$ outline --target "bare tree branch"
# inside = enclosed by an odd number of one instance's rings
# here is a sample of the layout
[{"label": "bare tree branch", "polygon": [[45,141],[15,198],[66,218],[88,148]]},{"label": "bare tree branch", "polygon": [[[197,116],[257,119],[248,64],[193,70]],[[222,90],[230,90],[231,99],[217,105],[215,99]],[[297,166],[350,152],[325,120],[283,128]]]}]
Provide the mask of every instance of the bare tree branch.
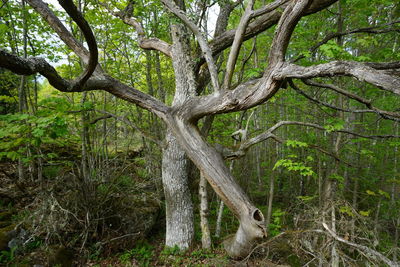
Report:
[{"label": "bare tree branch", "polygon": [[243,41],[244,34],[249,21],[253,13],[252,8],[253,10],[254,0],[251,0],[248,4],[243,15],[242,16],[239,23],[230,52],[226,65],[226,73],[224,78],[223,89],[225,90],[229,89],[231,82],[237,59],[241,45]]},{"label": "bare tree branch", "polygon": [[378,70],[395,69],[399,69],[400,67],[400,61],[396,61],[394,62],[367,62],[365,63],[366,65]]},{"label": "bare tree branch", "polygon": [[[389,120],[396,121],[400,121],[400,119],[394,118],[389,115],[383,114],[387,111],[383,111],[381,114],[378,110],[372,109],[357,110],[347,109],[342,108],[326,103],[310,96],[303,91],[298,87],[290,80],[289,81],[290,86],[295,90],[295,91],[303,96],[309,100],[319,105],[320,105],[336,110],[343,112],[356,113],[375,113],[379,115],[383,118]],[[399,114],[395,115],[399,117]],[[393,112],[388,112],[391,113]]]},{"label": "bare tree branch", "polygon": [[[256,10],[253,17],[253,18],[257,18],[249,24],[244,35],[244,40],[247,40],[270,28],[278,22],[282,14],[279,8],[284,8],[287,1],[276,1],[271,3],[269,7],[266,6],[266,12],[260,12]],[[212,40],[210,44],[212,51],[214,55],[219,53],[232,45],[236,31],[236,29],[231,29],[221,34],[213,40]],[[305,10],[304,15],[309,15],[317,12],[326,8],[339,0],[314,0],[309,7]]]},{"label": "bare tree branch", "polygon": [[378,258],[386,264],[391,267],[396,267],[400,266],[397,263],[390,260],[387,257],[380,253],[366,246],[357,244],[340,237],[332,230],[329,228],[325,222],[322,223],[323,226],[332,237],[336,240],[343,243],[356,248],[361,251],[362,251],[368,255],[375,257],[373,258]]},{"label": "bare tree branch", "polygon": [[293,64],[286,63],[280,70],[276,72],[274,78],[278,79],[291,78],[298,78],[302,79],[307,78],[341,76],[351,76],[358,79],[360,81],[366,82],[384,90],[389,91],[400,96],[400,77],[393,76],[388,74],[383,70],[378,70],[359,62],[345,61],[333,61],[328,63],[305,67]]},{"label": "bare tree branch", "polygon": [[59,90],[65,92],[79,92],[92,90],[105,89],[108,85],[105,81],[97,78],[92,78],[87,81],[84,86],[76,86],[76,83],[63,79],[52,66],[43,59],[34,57],[26,59],[19,57],[8,52],[0,48],[0,67],[8,69],[17,74],[24,75],[31,75],[37,73],[39,73],[48,79],[49,83],[54,87]]},{"label": "bare tree branch", "polygon": [[169,112],[169,108],[160,101],[142,92],[122,83],[115,79],[105,74],[90,77],[83,87],[74,87],[75,83],[62,78],[53,67],[42,58],[35,58],[35,57],[26,59],[14,55],[0,48],[0,66],[10,70],[15,73],[23,75],[31,75],[37,73],[41,74],[48,79],[49,83],[55,88],[63,92],[79,92],[95,90],[104,90],[122,99],[135,104],[156,114],[161,118],[165,118],[165,114]]},{"label": "bare tree branch", "polygon": [[[392,26],[392,25],[400,23],[400,19],[396,21],[379,25],[371,27],[360,28],[358,29],[349,30],[342,32],[338,32],[330,33],[326,36],[319,42],[310,48],[309,51],[313,53],[314,52],[321,46],[326,43],[330,40],[336,38],[348,35],[358,33],[379,34],[391,32],[395,31],[400,32],[400,28],[396,28],[378,29],[387,26]],[[301,59],[305,57],[304,55],[301,55],[292,62],[296,62]]]},{"label": "bare tree branch", "polygon": [[213,58],[211,49],[207,42],[206,38],[197,25],[186,16],[185,12],[175,5],[172,1],[168,0],[161,0],[162,3],[174,14],[183,21],[184,24],[189,27],[196,37],[205,58],[207,63],[210,74],[213,87],[215,91],[219,91],[220,88],[218,80],[218,74],[216,65]]},{"label": "bare tree branch", "polygon": [[332,84],[326,84],[320,83],[307,79],[303,79],[302,81],[307,85],[313,86],[316,87],[326,88],[334,91],[347,97],[357,101],[363,104],[367,107],[372,111],[380,115],[384,116],[384,118],[392,117],[396,118],[400,118],[400,114],[393,112],[382,110],[373,106],[372,105],[371,101],[366,99],[359,96],[336,86]]},{"label": "bare tree branch", "polygon": [[[122,11],[118,12],[114,12],[110,6],[105,2],[99,2],[99,4],[106,8],[110,14],[121,19],[125,24],[129,25],[134,27],[137,33],[138,37],[138,42],[139,46],[143,49],[150,50],[156,50],[161,52],[167,56],[171,58],[171,45],[166,42],[157,38],[145,38],[145,32],[141,24],[134,18],[132,16],[131,12],[124,12]],[[127,8],[125,10],[131,9],[134,1],[129,1]]]},{"label": "bare tree branch", "polygon": [[[320,125],[313,123],[302,122],[296,121],[280,121],[273,126],[268,129],[264,132],[252,138],[248,139],[241,143],[239,147],[235,152],[228,153],[224,156],[227,158],[235,158],[244,156],[247,150],[252,146],[259,143],[264,141],[270,138],[274,139],[283,144],[285,141],[281,139],[273,133],[282,126],[290,125],[294,125],[310,127],[325,131],[326,131],[326,128]],[[397,138],[400,138],[400,136],[394,135],[366,135],[360,134],[349,130],[343,129],[345,130],[334,130],[331,132],[339,132],[349,134],[354,136],[372,139]],[[333,156],[329,152],[323,151],[324,153]],[[335,157],[339,160],[339,158]]]},{"label": "bare tree branch", "polygon": [[277,0],[260,8],[256,10],[252,13],[251,18],[255,18],[275,10],[276,9],[280,7],[283,7],[284,5],[285,4],[291,0]]}]

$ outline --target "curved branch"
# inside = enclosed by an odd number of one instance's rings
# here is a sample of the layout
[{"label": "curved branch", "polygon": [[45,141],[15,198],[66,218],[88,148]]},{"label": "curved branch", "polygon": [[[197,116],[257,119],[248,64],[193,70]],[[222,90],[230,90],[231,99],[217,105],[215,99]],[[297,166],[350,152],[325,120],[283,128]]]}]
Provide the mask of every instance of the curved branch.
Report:
[{"label": "curved branch", "polygon": [[[109,13],[116,17],[121,19],[124,23],[131,26],[135,28],[138,36],[138,42],[139,46],[143,49],[150,50],[156,50],[161,52],[167,56],[171,58],[171,45],[164,41],[157,38],[145,38],[145,32],[143,29],[142,25],[127,12],[113,12],[107,3],[99,2],[99,4],[107,9]],[[133,4],[130,0],[126,9],[130,9]]]},{"label": "curved branch", "polygon": [[83,60],[86,65],[89,61],[89,53],[86,48],[73,37],[73,36],[63,24],[60,20],[52,11],[47,4],[40,0],[26,0],[32,8],[42,16],[42,17],[50,26],[57,34],[64,43],[71,49]]},{"label": "curved branch", "polygon": [[48,79],[49,83],[58,90],[64,92],[79,92],[95,90],[104,90],[120,98],[137,105],[154,113],[164,120],[165,114],[169,112],[169,108],[160,101],[134,88],[124,84],[117,80],[105,74],[97,75],[99,77],[92,77],[88,79],[84,86],[78,87],[74,87],[75,83],[62,78],[53,67],[42,58],[35,58],[35,57],[26,59],[14,55],[0,48],[0,67],[3,67],[17,74],[24,75],[31,75],[37,73],[39,73]]},{"label": "curved branch", "polygon": [[62,78],[53,67],[42,58],[34,58],[36,57],[26,59],[9,53],[3,49],[0,49],[0,67],[6,68],[13,72],[17,74],[24,75],[31,75],[37,73],[39,73],[48,79],[49,83],[54,87],[59,90],[65,92],[82,91],[89,90],[87,84],[86,88],[74,88],[72,83]]},{"label": "curved branch", "polygon": [[278,79],[291,78],[305,79],[319,77],[346,76],[351,76],[361,81],[369,83],[381,89],[400,95],[400,77],[393,76],[388,74],[383,70],[378,70],[359,62],[347,61],[333,61],[328,63],[305,67],[293,64],[287,63],[280,70],[275,72],[274,78]]},{"label": "curved branch", "polygon": [[98,52],[97,43],[93,33],[89,25],[82,15],[80,11],[76,7],[72,1],[73,0],[59,0],[60,4],[68,14],[71,17],[81,30],[88,45],[89,49],[89,60],[85,70],[75,81],[72,90],[79,88],[83,86],[93,73],[98,63]]}]

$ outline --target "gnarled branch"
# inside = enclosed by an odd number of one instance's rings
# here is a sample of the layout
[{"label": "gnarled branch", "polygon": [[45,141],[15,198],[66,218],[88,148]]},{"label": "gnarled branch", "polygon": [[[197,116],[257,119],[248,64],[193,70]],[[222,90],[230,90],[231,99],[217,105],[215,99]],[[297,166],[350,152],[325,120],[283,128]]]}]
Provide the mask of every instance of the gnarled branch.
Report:
[{"label": "gnarled branch", "polygon": [[76,39],[67,29],[56,15],[52,11],[47,4],[40,0],[26,0],[32,8],[34,8],[51,27],[57,34],[64,43],[71,49],[83,60],[86,65],[89,61],[89,53],[87,49],[80,43]]},{"label": "gnarled branch", "polygon": [[287,63],[278,71],[274,74],[276,79],[293,78],[306,79],[310,78],[321,77],[344,76],[351,76],[361,81],[369,83],[381,89],[400,95],[400,77],[393,76],[388,74],[383,70],[378,70],[360,62],[346,61],[333,61],[328,63],[305,67],[293,64]]}]

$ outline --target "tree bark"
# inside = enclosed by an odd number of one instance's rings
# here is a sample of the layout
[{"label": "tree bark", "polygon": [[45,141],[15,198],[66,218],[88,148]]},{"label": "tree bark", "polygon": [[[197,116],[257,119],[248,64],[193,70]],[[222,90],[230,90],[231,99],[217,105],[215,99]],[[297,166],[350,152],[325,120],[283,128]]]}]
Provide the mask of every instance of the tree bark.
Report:
[{"label": "tree bark", "polygon": [[[171,247],[177,246],[181,249],[186,249],[190,247],[193,241],[194,235],[193,208],[188,182],[188,160],[184,152],[170,130],[167,130],[166,139],[167,147],[163,150],[162,167],[162,176],[166,205],[166,246]],[[179,106],[190,97],[195,95],[196,84],[195,80],[193,64],[190,55],[190,49],[188,35],[183,25],[171,25],[171,31],[173,42],[171,52],[175,75],[176,88],[174,97],[173,106]]]},{"label": "tree bark", "polygon": [[211,248],[211,237],[209,225],[207,215],[208,217],[208,208],[207,187],[207,181],[202,173],[200,175],[199,189],[200,205],[200,223],[202,235],[201,242],[202,240],[202,247],[203,249],[207,249]]},{"label": "tree bark", "polygon": [[206,143],[196,125],[177,117],[167,116],[167,122],[169,129],[173,130],[175,136],[195,164],[205,176],[209,183],[224,202],[230,209],[240,222],[240,226],[234,237],[227,239],[224,243],[225,248],[230,256],[236,258],[247,256],[256,240],[266,236],[265,224],[263,215],[260,210],[253,205],[240,186],[237,184],[226,165],[221,155],[212,147]]},{"label": "tree bark", "polygon": [[162,177],[166,206],[166,239],[165,243],[167,247],[173,247],[177,246],[181,249],[186,249],[191,246],[194,236],[193,213],[193,207],[188,184],[188,161],[184,152],[180,147],[175,138],[170,131],[167,131],[166,139],[167,147],[163,152],[162,165]]}]

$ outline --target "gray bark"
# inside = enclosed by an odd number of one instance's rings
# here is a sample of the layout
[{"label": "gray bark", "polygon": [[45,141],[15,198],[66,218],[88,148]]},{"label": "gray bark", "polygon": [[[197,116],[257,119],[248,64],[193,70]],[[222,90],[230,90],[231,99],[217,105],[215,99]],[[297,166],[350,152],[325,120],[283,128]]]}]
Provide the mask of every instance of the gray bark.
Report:
[{"label": "gray bark", "polygon": [[[186,249],[190,247],[194,238],[193,207],[188,182],[188,160],[184,152],[169,129],[166,135],[166,147],[163,151],[162,168],[162,176],[166,205],[166,246],[171,247],[177,246],[182,249]],[[195,95],[196,84],[193,69],[193,64],[190,58],[190,49],[187,32],[182,25],[173,25],[171,31],[173,42],[171,52],[175,75],[176,88],[174,97],[173,106],[179,106],[190,97]]]},{"label": "gray bark", "polygon": [[167,131],[166,139],[167,147],[163,152],[162,165],[162,178],[165,197],[166,207],[166,246],[171,247],[177,246],[181,249],[186,249],[190,247],[192,243],[194,235],[193,214],[193,207],[188,184],[188,165],[187,158],[184,152],[177,143],[175,138],[170,131]]},{"label": "gray bark", "polygon": [[200,175],[199,189],[200,205],[200,224],[202,235],[201,242],[202,240],[202,247],[203,249],[207,249],[211,248],[211,237],[209,225],[208,220],[208,208],[207,187],[207,181],[202,173]]}]

